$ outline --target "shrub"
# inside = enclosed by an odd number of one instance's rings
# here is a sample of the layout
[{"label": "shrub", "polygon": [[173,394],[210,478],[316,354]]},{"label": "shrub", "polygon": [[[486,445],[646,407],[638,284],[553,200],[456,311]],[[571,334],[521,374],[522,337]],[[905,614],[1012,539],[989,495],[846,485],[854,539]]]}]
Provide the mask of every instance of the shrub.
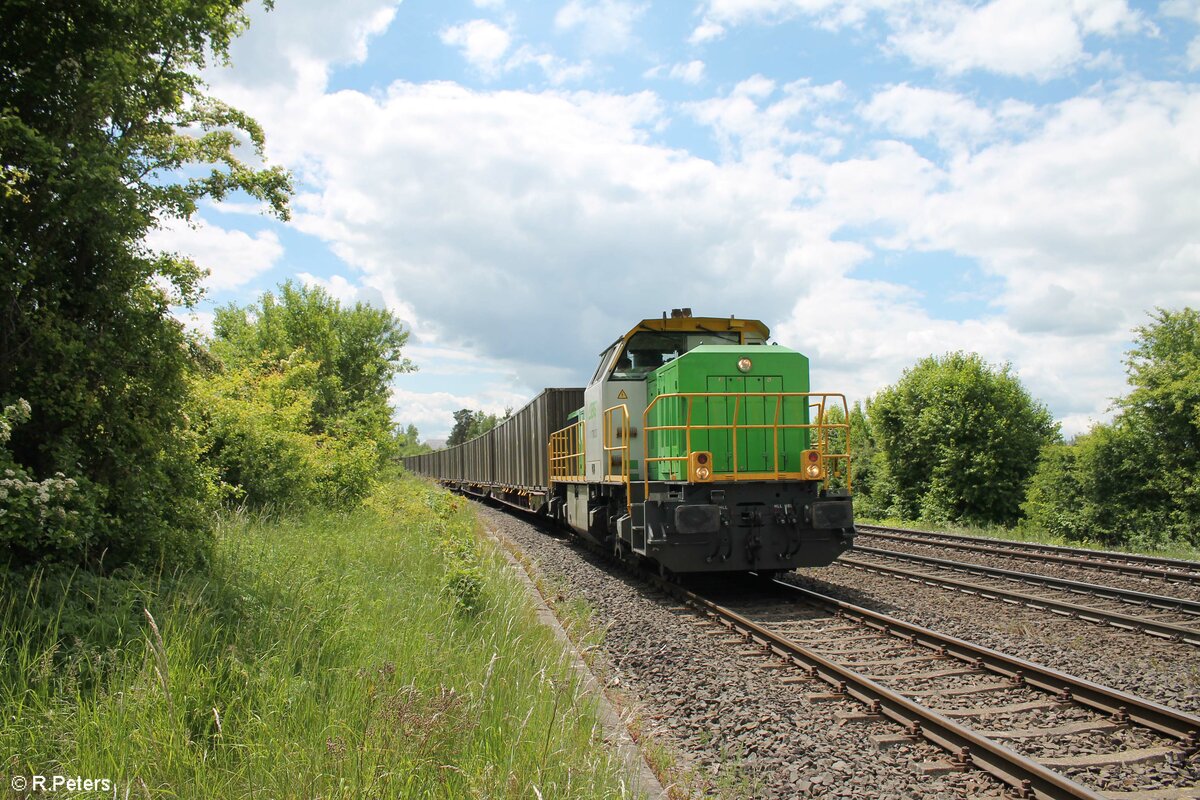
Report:
[{"label": "shrub", "polygon": [[39,481],[33,479],[25,469],[17,464],[7,446],[14,426],[28,421],[32,409],[26,400],[21,399],[0,411],[0,544],[31,558],[36,554],[53,554],[59,556],[80,551],[92,538],[96,522],[92,494],[75,478],[69,478],[59,471],[54,477]]}]

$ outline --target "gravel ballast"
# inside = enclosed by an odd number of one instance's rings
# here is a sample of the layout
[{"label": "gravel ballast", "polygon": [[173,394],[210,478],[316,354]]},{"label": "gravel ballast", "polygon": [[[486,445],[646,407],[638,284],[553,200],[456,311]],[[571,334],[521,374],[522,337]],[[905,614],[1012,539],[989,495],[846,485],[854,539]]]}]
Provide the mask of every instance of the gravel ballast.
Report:
[{"label": "gravel ballast", "polygon": [[834,564],[830,567],[790,573],[783,578],[797,585],[1006,652],[1194,714],[1200,712],[1200,647],[1070,618],[1040,610],[965,594],[949,589],[921,586],[903,579],[866,573]]},{"label": "gravel ballast", "polygon": [[900,730],[889,722],[846,723],[846,717],[862,710],[854,701],[809,699],[826,691],[826,685],[810,680],[794,682],[799,674],[739,645],[691,612],[568,539],[552,536],[518,517],[480,505],[479,516],[488,528],[512,542],[546,587],[558,585],[590,604],[595,622],[605,628],[603,639],[591,652],[591,666],[634,719],[641,746],[657,763],[674,762],[663,782],[679,796],[782,798],[815,796],[837,798],[1001,797],[1001,785],[980,771],[930,773],[920,765],[944,761],[943,752],[920,740],[904,740],[885,748],[872,745],[873,737],[894,737]]}]

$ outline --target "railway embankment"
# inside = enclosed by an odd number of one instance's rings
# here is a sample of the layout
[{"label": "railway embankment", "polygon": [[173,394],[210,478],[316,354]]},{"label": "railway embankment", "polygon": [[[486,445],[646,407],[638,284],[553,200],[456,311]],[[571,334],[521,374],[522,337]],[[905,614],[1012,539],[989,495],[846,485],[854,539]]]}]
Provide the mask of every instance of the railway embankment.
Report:
[{"label": "railway embankment", "polygon": [[233,516],[222,521],[212,563],[204,571],[187,575],[6,573],[0,596],[0,638],[7,644],[0,667],[0,753],[5,786],[58,776],[108,782],[104,796],[171,797],[637,797],[624,765],[604,737],[597,704],[572,665],[568,649],[543,625],[507,562],[474,537],[475,518],[462,500],[420,481],[406,480],[381,486],[364,508],[351,513],[269,518]]}]

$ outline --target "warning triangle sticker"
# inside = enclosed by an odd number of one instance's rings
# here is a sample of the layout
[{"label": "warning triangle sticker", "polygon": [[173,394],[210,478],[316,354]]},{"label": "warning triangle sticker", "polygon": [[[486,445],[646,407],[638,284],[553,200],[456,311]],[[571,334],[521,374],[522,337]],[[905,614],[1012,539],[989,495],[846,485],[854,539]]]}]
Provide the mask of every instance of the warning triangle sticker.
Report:
[{"label": "warning triangle sticker", "polygon": [[623,388],[619,393],[617,397],[617,399],[619,399],[623,400],[628,398],[626,391]]}]

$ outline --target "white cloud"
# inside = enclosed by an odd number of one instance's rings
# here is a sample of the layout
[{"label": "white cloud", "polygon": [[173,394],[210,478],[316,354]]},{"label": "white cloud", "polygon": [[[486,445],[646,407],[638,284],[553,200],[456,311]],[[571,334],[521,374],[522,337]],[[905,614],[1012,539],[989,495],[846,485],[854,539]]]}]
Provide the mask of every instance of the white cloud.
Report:
[{"label": "white cloud", "polygon": [[591,62],[586,60],[578,63],[571,63],[547,51],[540,51],[529,45],[522,45],[507,61],[504,66],[505,71],[514,70],[531,64],[541,69],[548,82],[553,86],[560,86],[565,84],[578,82],[592,75],[595,70]]},{"label": "white cloud", "polygon": [[1022,142],[997,144],[955,164],[948,180],[952,190],[930,197],[912,231],[918,240],[976,257],[1007,279],[1008,289],[1000,299],[1018,326],[1026,330],[1127,330],[1144,310],[1158,303],[1200,303],[1200,262],[1196,261],[1200,211],[1194,188],[1200,184],[1200,91],[1190,86],[1139,83],[1057,104],[1039,130]]},{"label": "white cloud", "polygon": [[688,42],[691,44],[701,44],[718,39],[724,36],[726,30],[724,26],[718,23],[706,20],[698,25],[689,36]]},{"label": "white cloud", "polygon": [[397,387],[393,387],[391,396],[395,419],[403,425],[415,424],[420,432],[422,440],[445,438],[452,428],[454,412],[464,408],[483,411],[490,414],[502,415],[506,409],[518,409],[531,399],[527,394],[515,392],[509,387],[501,385],[492,385],[477,393],[465,394],[446,392],[419,392]]},{"label": "white cloud", "polygon": [[450,27],[442,31],[440,37],[443,43],[458,47],[467,61],[476,69],[486,76],[493,77],[499,73],[502,59],[509,49],[512,40],[509,32],[488,20],[477,19],[462,24]]},{"label": "white cloud", "polygon": [[[953,349],[975,349],[995,361],[1012,360],[1035,392],[1082,429],[1086,420],[1104,418],[1110,399],[1124,392],[1120,356],[1122,345],[1150,308],[1200,304],[1200,208],[1194,188],[1200,184],[1200,89],[1180,84],[1132,82],[1039,108],[1011,100],[985,110],[955,95],[910,87],[886,89],[857,111],[906,136],[978,137],[969,151],[956,150],[944,161],[936,161],[901,142],[874,142],[858,155],[836,158],[801,150],[781,160],[779,151],[803,137],[793,114],[768,115],[774,95],[768,82],[755,80],[710,104],[696,106],[744,159],[770,157],[803,190],[799,196],[817,218],[834,220],[834,230],[870,231],[853,237],[886,252],[907,253],[914,265],[903,279],[922,284],[919,252],[947,253],[980,266],[980,277],[995,282],[986,319],[957,323],[937,319],[921,308],[922,299],[888,284],[833,280],[819,301],[802,302],[780,331],[793,331],[799,348],[813,350],[814,365],[839,374],[831,384],[871,392],[921,355]],[[852,347],[839,351],[838,337],[850,337]],[[869,327],[852,321],[870,318]]]},{"label": "white cloud", "polygon": [[1108,62],[1087,53],[1085,39],[1090,36],[1112,37],[1136,32],[1146,26],[1141,14],[1130,8],[1125,0],[992,0],[982,4],[953,0],[709,0],[703,7],[702,21],[691,34],[691,43],[701,43],[725,34],[730,27],[748,24],[771,25],[802,17],[830,30],[859,25],[871,14],[879,14],[892,31],[888,39],[890,48],[920,65],[930,66],[954,75],[978,68],[1006,75],[1046,80],[1080,66],[1099,68]]},{"label": "white cloud", "polygon": [[368,40],[388,30],[401,0],[343,0],[334,4],[323,0],[290,0],[269,11],[256,4],[249,8],[250,25],[248,30],[234,41],[231,51],[231,60],[238,69],[238,81],[257,85],[290,84],[297,79],[310,85],[323,86],[330,65],[360,63],[366,59]]},{"label": "white cloud", "polygon": [[680,80],[689,84],[697,84],[703,79],[705,71],[705,65],[703,61],[697,60],[693,60],[686,63],[678,63],[671,66],[669,73],[669,77]]},{"label": "white cloud", "polygon": [[[294,167],[303,179],[294,226],[325,241],[358,279],[306,277],[350,298],[372,290],[413,325],[421,347],[472,355],[464,361],[421,352],[422,367],[462,375],[484,364],[503,371],[507,387],[577,384],[591,370],[597,351],[636,320],[675,306],[764,317],[787,343],[812,354],[820,388],[846,388],[859,397],[892,380],[917,357],[951,349],[976,349],[995,362],[1010,359],[1033,390],[1076,424],[1099,415],[1122,387],[1120,346],[1150,306],[1200,302],[1200,215],[1193,188],[1200,184],[1200,111],[1193,86],[1134,82],[1043,107],[1017,101],[979,104],[959,95],[918,86],[892,86],[858,104],[841,84],[778,83],[756,75],[721,96],[685,108],[726,143],[720,164],[656,143],[667,112],[653,93],[472,91],[451,83],[396,84],[374,95],[348,90],[325,94],[314,80],[293,94],[251,90],[226,97],[265,123],[272,160]],[[947,253],[972,264],[996,288],[984,319],[953,323],[921,309],[921,295],[893,284],[855,279],[853,271],[872,256],[872,250]],[[1066,13],[1078,40],[1127,30],[1127,5],[1061,1],[1037,18]],[[477,393],[451,389],[445,398],[400,396],[423,429],[459,407],[503,408],[529,396],[494,402]],[[495,62],[502,71],[529,63],[550,72],[588,69],[510,41]],[[901,142],[853,142],[861,114],[898,137],[971,145],[932,154]],[[795,13],[848,21],[851,3],[784,3]],[[925,29],[954,38],[971,28],[957,11],[944,18],[921,17]],[[853,7],[892,20],[908,0],[864,2]],[[975,69],[993,56],[957,56],[951,47],[944,69]],[[1039,56],[1014,70],[1043,62],[1065,71],[1085,62]],[[586,32],[586,23],[566,15],[563,30]],[[729,28],[741,22],[731,15],[703,23]]]},{"label": "white cloud", "polygon": [[915,139],[932,138],[945,146],[981,140],[993,131],[996,123],[991,112],[978,106],[968,98],[954,93],[900,84],[876,93],[860,112],[864,119],[901,137]]},{"label": "white cloud", "polygon": [[[772,331],[778,341],[808,354],[813,364],[812,390],[846,392],[850,403],[868,396],[898,379],[901,371],[923,356],[960,350],[979,353],[992,364],[1013,363],[1017,374],[1032,395],[1058,411],[1066,436],[1085,432],[1093,422],[1109,418],[1109,399],[1121,391],[1123,380],[1120,358],[1126,336],[1121,333],[1085,337],[1020,331],[999,315],[963,321],[936,319],[921,308],[917,296],[888,283],[851,280],[837,286],[826,286],[813,301],[798,305],[787,320]],[[847,320],[871,319],[871,326],[848,325]]]},{"label": "white cloud", "polygon": [[656,78],[665,77],[693,85],[700,83],[704,79],[705,69],[704,61],[693,60],[689,62],[682,62],[669,65],[659,65],[645,71],[642,77],[649,78]]},{"label": "white cloud", "polygon": [[305,287],[320,287],[329,295],[345,305],[350,306],[360,302],[382,307],[386,306],[386,302],[379,291],[355,284],[343,276],[336,274],[327,279],[316,276],[306,272],[301,272],[296,275]]},{"label": "white cloud", "polygon": [[805,80],[788,83],[779,90],[777,99],[769,101],[776,93],[776,83],[761,75],[755,75],[740,82],[725,96],[684,104],[683,109],[698,122],[712,129],[726,157],[744,157],[750,153],[761,153],[805,144],[828,153],[836,151],[841,144],[825,132],[815,131],[802,124],[818,117],[822,109],[841,100],[846,92],[842,82],[814,85]]},{"label": "white cloud", "polygon": [[[817,275],[836,275],[864,256],[857,244],[830,241],[832,221],[789,206],[799,188],[764,164],[719,165],[648,143],[663,114],[654,94],[474,92],[452,84],[396,84],[378,98],[346,91],[251,110],[269,124],[273,154],[286,163],[303,163],[313,188],[295,202],[295,226],[322,239],[368,282],[410,304],[443,346],[463,346],[492,359],[511,362],[532,386],[535,371],[590,371],[595,353],[633,320],[681,304],[718,313],[773,306],[781,310]],[[587,276],[604,275],[606,291],[599,295],[587,288]],[[689,275],[688,297],[678,299],[680,270]],[[355,148],[344,148],[346,128],[356,130]],[[529,331],[530,319],[553,336]]]},{"label": "white cloud", "polygon": [[891,44],[917,64],[934,66],[953,75],[972,69],[984,69],[1003,74],[1044,79],[1063,72],[1084,58],[1081,24],[1069,6],[1037,0],[993,0],[985,5],[975,8],[957,5],[949,7],[933,19],[925,19],[901,29],[892,35]]},{"label": "white cloud", "polygon": [[[1160,5],[1160,12],[1167,16],[1186,19],[1200,26],[1200,0],[1167,0]],[[1189,42],[1187,53],[1187,60],[1188,68],[1193,71],[1200,70],[1200,34]]]},{"label": "white cloud", "polygon": [[815,17],[828,28],[860,22],[868,9],[893,5],[910,5],[906,3],[886,0],[710,0],[704,5],[703,20],[696,30],[704,28],[721,29],[717,34],[724,33],[724,27],[748,24],[776,24],[802,15]]},{"label": "white cloud", "polygon": [[146,237],[146,245],[153,250],[175,252],[193,259],[198,266],[210,273],[203,283],[207,289],[216,291],[234,288],[245,285],[270,268],[282,257],[284,250],[276,234],[268,229],[251,235],[239,230],[229,230],[211,224],[198,216],[192,225],[176,220],[169,221],[159,228],[152,230]]},{"label": "white cloud", "polygon": [[560,31],[581,30],[584,49],[593,53],[616,53],[627,49],[634,41],[633,26],[646,10],[646,5],[625,0],[570,0],[555,14],[555,28]]}]

